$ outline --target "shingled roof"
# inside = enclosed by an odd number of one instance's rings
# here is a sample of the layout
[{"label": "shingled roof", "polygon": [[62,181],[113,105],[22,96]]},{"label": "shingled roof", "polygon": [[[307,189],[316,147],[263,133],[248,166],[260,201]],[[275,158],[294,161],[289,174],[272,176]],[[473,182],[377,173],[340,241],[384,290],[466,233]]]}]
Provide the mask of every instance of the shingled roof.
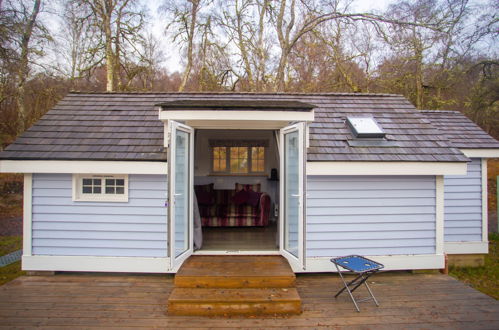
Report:
[{"label": "shingled roof", "polygon": [[[441,161],[446,162],[467,161],[466,157],[457,149],[450,146],[445,135],[440,134],[421,113],[416,110],[404,97],[398,95],[376,94],[315,94],[251,93],[70,93],[4,151],[0,155],[0,159],[80,160],[129,160],[166,161],[166,155],[163,145],[163,124],[158,118],[157,104],[189,99],[195,102],[207,100],[211,103],[233,101],[250,102],[301,102],[314,105],[315,120],[310,126],[310,146],[308,153],[308,161]],[[374,117],[386,133],[386,143],[356,142],[346,122],[346,116],[367,114]]]},{"label": "shingled roof", "polygon": [[499,142],[489,135],[463,114],[457,111],[446,111],[424,110],[423,113],[436,128],[445,134],[453,146],[462,149],[486,149],[499,148]]}]

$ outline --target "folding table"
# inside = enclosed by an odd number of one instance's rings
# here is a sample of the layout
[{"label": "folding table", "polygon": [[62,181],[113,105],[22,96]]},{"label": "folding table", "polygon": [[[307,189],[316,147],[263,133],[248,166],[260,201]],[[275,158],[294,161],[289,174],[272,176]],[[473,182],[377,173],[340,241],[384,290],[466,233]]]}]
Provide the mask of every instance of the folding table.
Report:
[{"label": "folding table", "polygon": [[[343,256],[345,257],[332,258],[331,261],[335,266],[345,286],[335,295],[336,299],[345,289],[349,294],[358,312],[360,312],[360,310],[357,303],[363,301],[374,300],[376,306],[380,306],[367,283],[367,279],[385,266],[367,258],[357,255]],[[364,283],[370,295],[370,297],[358,300],[355,299],[352,293]],[[347,283],[340,270],[339,266],[349,271],[358,274],[356,278]]]}]

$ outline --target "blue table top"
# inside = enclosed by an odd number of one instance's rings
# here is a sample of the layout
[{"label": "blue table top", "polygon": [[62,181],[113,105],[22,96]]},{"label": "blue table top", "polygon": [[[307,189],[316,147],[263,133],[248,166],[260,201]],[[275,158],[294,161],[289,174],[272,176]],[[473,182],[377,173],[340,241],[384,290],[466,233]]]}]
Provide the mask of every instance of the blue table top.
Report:
[{"label": "blue table top", "polygon": [[369,271],[382,269],[384,266],[381,264],[374,261],[361,256],[355,255],[351,255],[349,256],[334,258],[330,261],[350,271],[361,273]]}]

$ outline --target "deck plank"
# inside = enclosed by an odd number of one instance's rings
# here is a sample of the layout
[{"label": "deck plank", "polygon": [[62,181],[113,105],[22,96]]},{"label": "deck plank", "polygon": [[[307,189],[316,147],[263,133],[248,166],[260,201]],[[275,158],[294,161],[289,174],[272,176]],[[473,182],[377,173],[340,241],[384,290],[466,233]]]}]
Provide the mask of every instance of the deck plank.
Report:
[{"label": "deck plank", "polygon": [[[348,297],[343,295],[336,299],[332,295],[342,286],[336,274],[308,275],[297,275],[296,286],[302,299],[303,313],[296,316],[280,317],[268,316],[255,318],[239,317],[191,317],[166,315],[165,310],[167,299],[173,288],[173,276],[139,276],[87,274],[83,275],[59,274],[52,276],[41,276],[21,277],[0,287],[0,328],[107,328],[131,329],[141,327],[208,329],[233,328],[323,328],[346,327],[390,329],[396,328],[469,329],[499,329],[499,302],[446,275],[397,273],[395,274],[377,274],[369,283],[380,301],[380,308],[369,302],[360,304],[361,312],[357,313]],[[365,292],[358,292],[362,297]]]}]

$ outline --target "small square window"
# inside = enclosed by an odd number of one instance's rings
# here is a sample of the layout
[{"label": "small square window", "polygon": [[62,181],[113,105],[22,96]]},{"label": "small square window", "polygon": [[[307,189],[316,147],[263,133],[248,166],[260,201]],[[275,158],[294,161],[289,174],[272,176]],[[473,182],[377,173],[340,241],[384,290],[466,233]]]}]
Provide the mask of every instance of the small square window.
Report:
[{"label": "small square window", "polygon": [[73,185],[74,189],[73,196],[73,200],[78,201],[107,201],[124,202],[128,201],[128,175],[73,175],[74,181]]}]

